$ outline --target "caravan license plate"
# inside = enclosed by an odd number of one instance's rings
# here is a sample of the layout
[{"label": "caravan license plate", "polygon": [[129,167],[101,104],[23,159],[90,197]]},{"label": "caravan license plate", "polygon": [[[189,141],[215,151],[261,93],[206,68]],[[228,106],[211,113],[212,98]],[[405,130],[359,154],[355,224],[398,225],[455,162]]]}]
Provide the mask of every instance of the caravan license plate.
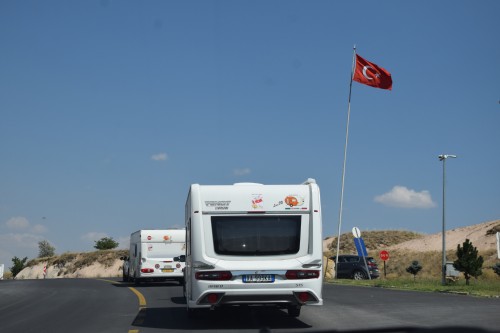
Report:
[{"label": "caravan license plate", "polygon": [[168,269],[162,269],[162,272],[166,273],[167,272],[172,272],[175,270],[171,268]]},{"label": "caravan license plate", "polygon": [[275,276],[272,274],[257,274],[253,275],[243,275],[242,279],[244,283],[273,283],[275,280]]}]

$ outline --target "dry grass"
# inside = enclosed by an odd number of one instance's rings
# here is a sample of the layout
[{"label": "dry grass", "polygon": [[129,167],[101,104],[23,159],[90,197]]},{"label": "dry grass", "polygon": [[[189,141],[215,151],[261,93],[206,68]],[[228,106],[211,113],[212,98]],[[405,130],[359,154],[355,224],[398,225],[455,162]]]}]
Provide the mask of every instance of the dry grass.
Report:
[{"label": "dry grass", "polygon": [[[424,235],[419,233],[408,231],[363,231],[363,239],[369,253],[379,249],[381,249],[407,241],[424,237]],[[340,254],[357,254],[354,242],[354,236],[350,233],[345,233],[340,236]],[[337,237],[331,237],[326,239],[329,243],[327,247],[328,249],[328,256],[332,256],[336,254],[337,241]]]},{"label": "dry grass", "polygon": [[[390,259],[386,262],[385,271],[388,279],[406,277],[412,277],[412,275],[406,272],[406,268],[416,259],[422,267],[422,270],[417,274],[417,278],[426,279],[437,279],[441,278],[442,266],[442,252],[433,251],[425,252],[413,252],[402,250],[390,251]],[[491,268],[497,260],[496,250],[489,250],[479,254],[484,258],[483,273],[478,279],[496,279],[500,280]],[[447,261],[453,261],[457,259],[455,251],[447,251]],[[384,265],[382,260],[378,259],[377,261],[382,276],[384,272]]]}]

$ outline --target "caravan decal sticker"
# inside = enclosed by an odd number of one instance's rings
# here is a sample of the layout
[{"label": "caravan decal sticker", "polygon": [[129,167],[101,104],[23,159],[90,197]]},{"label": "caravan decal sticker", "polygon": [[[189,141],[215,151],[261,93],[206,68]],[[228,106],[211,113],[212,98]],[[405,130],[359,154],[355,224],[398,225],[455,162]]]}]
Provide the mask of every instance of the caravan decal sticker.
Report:
[{"label": "caravan decal sticker", "polygon": [[262,194],[252,194],[252,208],[255,209],[262,209],[263,207],[263,198]]},{"label": "caravan decal sticker", "polygon": [[205,201],[205,204],[207,208],[212,208],[215,210],[228,210],[231,202],[230,200],[228,201]]},{"label": "caravan decal sticker", "polygon": [[283,205],[284,202],[281,200],[279,201],[273,205],[273,208]]},{"label": "caravan decal sticker", "polygon": [[304,203],[304,198],[300,196],[296,195],[288,195],[284,200],[286,204],[287,205],[291,207],[302,206]]}]

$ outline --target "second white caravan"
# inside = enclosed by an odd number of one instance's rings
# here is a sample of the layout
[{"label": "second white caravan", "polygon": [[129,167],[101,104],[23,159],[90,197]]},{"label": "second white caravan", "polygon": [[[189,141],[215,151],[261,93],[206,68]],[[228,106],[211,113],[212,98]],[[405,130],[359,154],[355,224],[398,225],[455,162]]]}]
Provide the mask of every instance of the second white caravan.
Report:
[{"label": "second white caravan", "polygon": [[290,316],[297,317],[303,305],[323,305],[322,286],[323,281],[322,266],[322,225],[319,188],[312,178],[299,185],[266,185],[251,183],[242,183],[231,185],[191,185],[186,204],[186,259],[184,292],[189,316],[200,309],[248,305],[269,305],[287,309]]},{"label": "second white caravan", "polygon": [[128,272],[123,275],[137,284],[144,281],[153,281],[176,280],[181,284],[183,283],[183,271],[185,264],[185,229],[167,229],[165,230],[140,230],[131,234],[129,256],[128,261],[129,265]]}]

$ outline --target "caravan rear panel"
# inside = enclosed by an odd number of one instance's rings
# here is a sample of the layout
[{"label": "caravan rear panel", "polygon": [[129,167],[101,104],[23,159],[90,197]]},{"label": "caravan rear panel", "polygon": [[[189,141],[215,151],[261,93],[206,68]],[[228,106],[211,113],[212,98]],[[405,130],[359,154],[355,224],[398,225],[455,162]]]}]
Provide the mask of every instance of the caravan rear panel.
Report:
[{"label": "caravan rear panel", "polygon": [[287,308],[292,316],[298,316],[301,305],[322,305],[322,232],[319,188],[313,180],[300,185],[277,185],[243,184],[212,186],[192,185],[186,203],[186,258],[185,293],[189,313],[198,308],[210,308],[234,305],[274,305]]},{"label": "caravan rear panel", "polygon": [[167,229],[165,230],[140,230],[132,234],[131,238],[129,256],[129,275],[130,279],[137,283],[144,281],[152,281],[175,280],[183,283],[183,271],[185,264],[184,260],[185,248],[185,229]]}]

